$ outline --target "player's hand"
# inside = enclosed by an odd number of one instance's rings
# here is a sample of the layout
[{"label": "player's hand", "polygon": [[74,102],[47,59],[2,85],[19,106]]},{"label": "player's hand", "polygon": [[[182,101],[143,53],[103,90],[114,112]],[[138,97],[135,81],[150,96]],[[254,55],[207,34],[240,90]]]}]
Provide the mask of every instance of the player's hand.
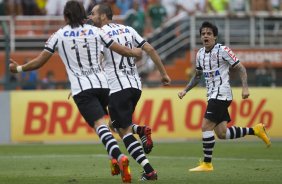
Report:
[{"label": "player's hand", "polygon": [[14,73],[18,73],[17,69],[18,63],[12,59],[10,59],[10,61],[9,68],[10,72]]},{"label": "player's hand", "polygon": [[166,74],[167,75],[163,75],[161,80],[164,86],[166,86],[170,85],[171,81],[170,77]]},{"label": "player's hand", "polygon": [[246,87],[242,89],[242,99],[247,99],[248,98],[250,94],[249,95],[249,91],[247,87]]},{"label": "player's hand", "polygon": [[135,57],[140,59],[142,56],[142,49],[134,47],[133,46],[132,50],[135,56]]},{"label": "player's hand", "polygon": [[185,96],[187,92],[184,90],[178,93],[178,97],[181,99]]}]

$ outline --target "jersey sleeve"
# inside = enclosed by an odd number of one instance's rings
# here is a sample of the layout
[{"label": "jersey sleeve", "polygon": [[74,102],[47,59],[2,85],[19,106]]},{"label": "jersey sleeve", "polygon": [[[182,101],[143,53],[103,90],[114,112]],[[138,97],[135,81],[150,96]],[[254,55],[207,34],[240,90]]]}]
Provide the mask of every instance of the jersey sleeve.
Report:
[{"label": "jersey sleeve", "polygon": [[200,64],[200,49],[197,53],[196,58],[196,70],[203,70],[203,69]]},{"label": "jersey sleeve", "polygon": [[143,47],[143,46],[146,42],[132,27],[128,27],[128,28],[132,34],[133,38],[134,47],[140,48]]},{"label": "jersey sleeve", "polygon": [[107,48],[109,48],[114,42],[114,41],[110,36],[104,29],[100,29],[99,31],[99,35],[101,44]]},{"label": "jersey sleeve", "polygon": [[46,42],[44,48],[44,50],[46,50],[51,53],[54,53],[58,43],[58,32],[56,32],[52,34]]},{"label": "jersey sleeve", "polygon": [[240,62],[236,56],[230,48],[226,46],[223,46],[221,52],[222,50],[222,57],[224,61],[226,61],[233,67],[235,66]]}]

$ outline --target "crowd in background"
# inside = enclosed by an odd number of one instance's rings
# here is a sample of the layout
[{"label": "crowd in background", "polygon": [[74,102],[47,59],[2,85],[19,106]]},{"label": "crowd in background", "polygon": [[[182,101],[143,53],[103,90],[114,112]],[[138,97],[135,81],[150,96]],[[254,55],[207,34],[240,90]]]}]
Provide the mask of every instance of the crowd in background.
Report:
[{"label": "crowd in background", "polygon": [[[124,24],[131,26],[141,35],[149,34],[154,30],[160,27],[162,27],[165,22],[174,17],[181,14],[185,14],[185,16],[190,16],[196,14],[206,13],[219,14],[223,12],[228,14],[230,16],[236,16],[236,13],[244,13],[250,16],[254,16],[259,11],[263,11],[271,16],[277,11],[282,11],[282,0],[188,0],[111,0],[77,0],[82,2],[88,13],[89,13],[94,5],[101,2],[108,3],[112,8],[114,15],[123,17],[122,19]],[[20,15],[25,15],[32,16],[34,15],[59,16],[63,15],[64,4],[69,0],[0,0],[0,15],[11,15],[15,16]],[[257,86],[264,86],[269,84],[273,85],[273,82],[266,82],[275,79],[275,75],[267,62],[258,67],[256,72],[257,78]],[[41,83],[42,84],[40,88],[45,89],[54,89],[54,74],[48,73],[46,77]],[[27,81],[27,85],[34,83],[32,80],[38,80],[36,74],[33,76],[20,76],[20,81]],[[268,79],[264,80],[262,76],[267,76]],[[27,89],[35,87],[33,86],[27,86]]]},{"label": "crowd in background", "polygon": [[[160,27],[165,22],[176,15],[185,13],[188,16],[197,13],[219,13],[226,12],[228,15],[233,16],[238,12],[243,12],[251,15],[255,15],[257,11],[265,11],[270,15],[277,11],[282,11],[282,0],[188,0],[190,1],[182,0],[77,0],[82,2],[87,12],[90,12],[93,6],[98,3],[104,2],[110,4],[114,14],[115,15],[125,16],[125,23],[138,30],[141,35],[145,32],[151,32],[151,30]],[[63,9],[67,0],[0,0],[0,15],[47,15],[51,16],[54,15],[58,16],[63,14]],[[144,25],[146,25],[146,30],[144,29]]]}]

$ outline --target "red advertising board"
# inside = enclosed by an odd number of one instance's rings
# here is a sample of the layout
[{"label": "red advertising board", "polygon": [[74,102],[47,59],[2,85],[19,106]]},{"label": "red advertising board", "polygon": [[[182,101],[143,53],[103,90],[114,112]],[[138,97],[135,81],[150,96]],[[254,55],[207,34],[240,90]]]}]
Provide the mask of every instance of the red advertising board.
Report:
[{"label": "red advertising board", "polygon": [[[62,91],[19,91],[11,92],[11,128],[12,142],[35,142],[66,141],[88,141],[99,140],[94,132],[84,121],[72,100],[67,100],[69,91],[64,90]],[[139,124],[145,124],[151,126],[153,131],[153,138],[158,139],[176,139],[197,138],[201,138],[201,125],[202,119],[206,106],[205,89],[201,88],[197,88],[190,91],[181,101],[177,96],[177,92],[181,89],[145,89],[134,114],[133,122]],[[261,88],[250,88],[251,97],[245,101],[240,98],[241,88],[233,89],[234,99],[229,109],[232,120],[231,125],[251,127],[260,122],[264,122],[271,137],[282,137],[281,128],[282,114],[280,108],[282,101],[280,97],[281,92],[281,88]]]}]

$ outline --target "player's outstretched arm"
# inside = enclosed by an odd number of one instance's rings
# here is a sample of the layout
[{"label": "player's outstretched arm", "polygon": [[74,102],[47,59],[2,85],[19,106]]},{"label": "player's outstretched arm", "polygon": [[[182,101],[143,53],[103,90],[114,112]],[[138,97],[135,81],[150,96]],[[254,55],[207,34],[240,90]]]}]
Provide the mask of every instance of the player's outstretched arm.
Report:
[{"label": "player's outstretched arm", "polygon": [[162,78],[161,80],[164,86],[170,85],[171,80],[169,76],[168,76],[164,66],[161,60],[161,59],[156,51],[150,44],[146,42],[143,46],[142,48],[150,57],[154,63],[157,67],[160,73]]},{"label": "player's outstretched arm", "polygon": [[235,72],[238,72],[241,79],[242,85],[242,99],[247,99],[249,96],[250,95],[249,92],[247,80],[247,73],[245,67],[240,63],[239,63],[233,68],[237,71]]},{"label": "player's outstretched arm", "polygon": [[31,60],[23,65],[19,65],[17,62],[12,59],[10,59],[10,63],[9,68],[12,73],[19,73],[19,72],[35,70],[39,68],[45,64],[49,59],[52,55],[53,54],[49,52],[44,50],[35,58]]},{"label": "player's outstretched arm", "polygon": [[109,48],[115,52],[121,55],[128,57],[141,57],[142,55],[142,50],[138,48],[133,47],[132,49],[129,48],[125,46],[123,46],[115,42],[109,47]]},{"label": "player's outstretched arm", "polygon": [[186,86],[183,91],[182,91],[178,93],[178,96],[181,100],[186,94],[186,93],[196,86],[200,81],[201,80],[202,72],[201,70],[196,70],[196,73],[195,74]]}]

